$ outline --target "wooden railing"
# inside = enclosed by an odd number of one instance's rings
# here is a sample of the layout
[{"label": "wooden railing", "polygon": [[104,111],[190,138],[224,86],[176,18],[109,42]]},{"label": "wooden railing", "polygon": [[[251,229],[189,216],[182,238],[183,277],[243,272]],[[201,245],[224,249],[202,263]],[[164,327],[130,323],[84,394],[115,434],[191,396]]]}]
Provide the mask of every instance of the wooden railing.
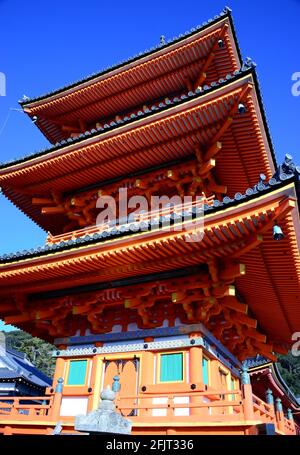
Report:
[{"label": "wooden railing", "polygon": [[31,418],[49,417],[50,415],[53,401],[53,397],[43,396],[45,397],[0,397],[0,420],[6,417],[22,419],[27,420],[28,418],[33,419]]},{"label": "wooden railing", "polygon": [[243,408],[242,395],[240,390],[227,391],[227,390],[214,392],[193,392],[171,393],[147,393],[136,396],[116,397],[116,408],[124,415],[130,416],[131,419],[138,420],[145,417],[149,420],[166,417],[174,419],[191,416],[202,416],[204,421],[211,420],[228,420],[228,418],[235,420],[244,420],[243,413]]},{"label": "wooden railing", "polygon": [[262,400],[253,394],[253,403],[254,413],[255,415],[266,423],[274,423],[276,420],[275,412],[274,411],[274,407],[271,405],[266,403]]},{"label": "wooden railing", "polygon": [[[123,415],[129,417],[132,422],[148,422],[167,421],[223,422],[235,421],[237,424],[245,421],[245,401],[241,390],[218,390],[197,392],[192,391],[177,393],[144,393],[137,396],[117,396],[115,401],[117,410]],[[44,396],[42,397],[0,397],[0,424],[9,420],[45,422],[57,421],[60,415],[54,415],[54,409],[53,405],[55,396]],[[252,395],[254,419],[266,423],[273,423],[276,429],[288,435],[297,434],[299,430],[295,422],[282,416],[279,420],[272,405],[266,403],[256,396]]]},{"label": "wooden railing", "polygon": [[287,435],[292,435],[297,434],[297,432],[294,421],[290,420],[286,418],[284,418],[284,433]]}]

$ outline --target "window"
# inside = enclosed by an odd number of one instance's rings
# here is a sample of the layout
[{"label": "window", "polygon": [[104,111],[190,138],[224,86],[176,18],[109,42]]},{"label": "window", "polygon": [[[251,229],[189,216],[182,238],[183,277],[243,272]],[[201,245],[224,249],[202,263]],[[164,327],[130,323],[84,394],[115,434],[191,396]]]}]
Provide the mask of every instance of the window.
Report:
[{"label": "window", "polygon": [[202,375],[203,383],[206,385],[210,384],[209,383],[209,360],[207,359],[208,358],[202,357]]},{"label": "window", "polygon": [[171,354],[161,354],[160,359],[160,382],[174,382],[183,380],[183,353],[173,353]]},{"label": "window", "polygon": [[85,384],[87,365],[87,360],[71,360],[69,364],[69,370],[68,374],[67,385],[83,385]]}]

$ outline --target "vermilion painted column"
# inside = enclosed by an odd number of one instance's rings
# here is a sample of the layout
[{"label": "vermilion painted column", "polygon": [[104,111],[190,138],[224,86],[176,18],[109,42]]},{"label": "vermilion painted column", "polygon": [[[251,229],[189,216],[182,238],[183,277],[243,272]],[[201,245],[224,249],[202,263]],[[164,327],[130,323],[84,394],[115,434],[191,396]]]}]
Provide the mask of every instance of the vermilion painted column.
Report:
[{"label": "vermilion painted column", "polygon": [[[88,401],[88,412],[94,409],[93,405],[95,400],[94,399],[94,394],[99,392],[95,389],[96,378],[97,372],[97,368],[100,367],[99,364],[99,355],[94,355],[91,361],[92,363],[90,380],[88,386],[88,394],[89,392]],[[99,394],[99,401],[100,399],[100,392]]]},{"label": "vermilion painted column", "polygon": [[[201,338],[201,333],[190,333],[190,339],[191,347],[189,351],[189,381],[191,385],[191,392],[197,392],[197,387],[196,385],[203,382],[202,369],[202,347],[198,346],[194,346],[193,343],[197,338]],[[190,397],[190,404],[197,404],[202,403],[202,399],[198,396],[193,396],[193,393]],[[199,415],[203,414],[202,408],[192,407],[190,410],[190,415]]]},{"label": "vermilion painted column", "polygon": [[53,399],[52,411],[51,416],[52,420],[56,421],[59,420],[60,414],[60,409],[62,400],[63,382],[63,378],[58,378]]},{"label": "vermilion painted column", "polygon": [[[144,398],[139,400],[139,404],[143,406],[152,405],[152,398],[148,398],[146,393],[148,385],[153,385],[154,381],[153,382],[154,376],[154,353],[150,351],[142,351],[140,359],[140,373],[141,371],[140,384],[139,395]],[[140,416],[152,416],[152,409],[150,408],[148,409],[143,409],[138,412]],[[153,341],[153,338],[145,338],[144,341],[145,343]]]},{"label": "vermilion painted column", "polygon": [[59,357],[56,361],[55,371],[53,379],[53,388],[54,388],[57,382],[58,378],[62,377],[63,379],[64,377],[65,360],[63,358]]}]

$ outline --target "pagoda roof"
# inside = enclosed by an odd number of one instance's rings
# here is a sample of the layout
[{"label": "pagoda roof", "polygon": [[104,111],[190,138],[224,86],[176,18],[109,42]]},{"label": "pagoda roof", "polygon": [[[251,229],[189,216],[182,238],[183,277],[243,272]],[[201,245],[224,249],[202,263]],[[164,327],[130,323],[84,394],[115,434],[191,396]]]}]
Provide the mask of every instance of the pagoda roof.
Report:
[{"label": "pagoda roof", "polygon": [[56,119],[63,122],[77,122],[79,117],[83,120],[93,118],[97,118],[122,111],[128,105],[139,105],[149,100],[148,92],[150,89],[150,98],[155,99],[165,94],[166,82],[170,92],[175,92],[182,88],[185,78],[198,75],[200,59],[200,69],[212,51],[211,44],[224,25],[228,28],[222,31],[226,37],[226,46],[218,50],[218,62],[213,64],[207,71],[208,80],[213,80],[239,68],[241,62],[240,53],[229,8],[225,8],[220,14],[187,32],[166,42],[152,48],[118,64],[54,91],[35,98],[26,98],[19,102],[30,117],[38,116],[37,125],[52,143],[56,142],[63,137],[59,122],[52,121]]},{"label": "pagoda roof", "polygon": [[[224,133],[221,138],[223,144],[222,151],[216,162],[216,175],[222,183],[228,183],[229,194],[232,195],[242,188],[255,183],[260,172],[270,178],[275,170],[275,158],[254,69],[250,61],[233,75],[205,87],[203,91],[190,92],[183,96],[155,106],[148,112],[140,112],[132,118],[127,118],[98,131],[94,130],[77,139],[70,139],[50,148],[0,166],[0,184],[5,195],[10,200],[40,226],[53,234],[62,233],[62,225],[67,223],[63,216],[53,218],[42,215],[39,208],[32,205],[32,196],[49,195],[50,189],[59,193],[79,190],[86,186],[102,183],[117,176],[122,177],[146,167],[167,164],[171,160],[184,159],[194,153],[193,148],[197,143],[204,147],[209,146],[223,129]],[[250,92],[245,95],[249,108],[245,114],[238,116],[237,111],[231,112],[245,89],[248,83]],[[245,136],[245,129],[252,132]],[[233,124],[230,124],[232,114]]]},{"label": "pagoda roof", "polygon": [[[90,229],[84,229],[74,236],[73,233],[62,235],[61,241],[40,246],[34,249],[27,250],[6,254],[0,255],[0,265],[5,264],[14,263],[19,260],[47,256],[52,253],[62,252],[79,248],[83,245],[91,245],[106,241],[110,239],[115,239],[125,237],[141,232],[145,232],[145,226],[150,230],[153,229],[153,221],[143,221],[138,222],[126,221],[118,225],[103,230],[93,227]],[[216,213],[228,208],[238,206],[242,203],[255,199],[262,194],[267,194],[279,188],[284,187],[290,182],[295,181],[296,176],[300,174],[300,170],[298,167],[296,173],[289,176],[277,173],[267,182],[261,181],[252,187],[247,188],[244,193],[238,192],[231,198],[226,195],[222,201],[215,199],[212,205],[204,204],[203,209],[205,215]],[[194,207],[190,209],[186,209],[186,215],[190,214],[193,218],[197,216],[197,208]],[[162,225],[168,219],[162,215],[156,223],[156,227]],[[181,222],[182,216],[174,216],[174,222]]]},{"label": "pagoda roof", "polygon": [[[296,331],[300,323],[300,315],[297,309],[299,305],[300,260],[299,253],[299,214],[294,180],[299,173],[296,168],[296,174],[288,176],[284,173],[274,176],[268,184],[261,182],[254,188],[247,190],[245,194],[237,194],[233,201],[228,198],[221,202],[216,202],[213,208],[205,207],[204,237],[201,242],[186,242],[189,230],[175,233],[158,225],[152,230],[144,224],[135,223],[108,231],[42,248],[37,251],[1,258],[0,275],[2,303],[0,307],[1,315],[9,323],[13,323],[13,316],[6,318],[15,306],[13,295],[30,294],[77,287],[89,284],[107,282],[201,264],[205,264],[214,257],[220,260],[239,259],[246,265],[246,274],[236,279],[236,285],[239,293],[248,305],[268,338],[278,345],[289,347],[292,333]],[[279,223],[285,235],[279,243],[273,239],[272,227],[275,222]],[[259,281],[260,286],[252,286]]]}]

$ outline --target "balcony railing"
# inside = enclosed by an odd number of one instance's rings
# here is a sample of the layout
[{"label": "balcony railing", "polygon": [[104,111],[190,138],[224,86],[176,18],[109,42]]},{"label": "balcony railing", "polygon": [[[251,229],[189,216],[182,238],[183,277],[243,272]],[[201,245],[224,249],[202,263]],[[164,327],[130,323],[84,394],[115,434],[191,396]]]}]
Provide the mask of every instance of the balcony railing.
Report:
[{"label": "balcony railing", "polygon": [[177,420],[181,419],[188,416],[193,420],[213,421],[244,420],[242,395],[240,390],[228,391],[224,390],[215,392],[191,392],[173,393],[167,394],[163,393],[157,394],[145,394],[136,396],[116,397],[116,408],[125,416],[129,416],[133,422],[141,420],[154,421],[161,420],[165,420],[165,417]]},{"label": "balcony railing", "polygon": [[0,421],[8,417],[10,418],[16,418],[22,420],[26,420],[34,418],[46,417],[50,417],[52,409],[53,397],[45,397],[0,397]]},{"label": "balcony railing", "polygon": [[[149,425],[160,422],[196,422],[204,425],[209,422],[225,423],[234,422],[238,425],[243,425],[247,419],[245,410],[247,403],[241,390],[218,390],[197,392],[192,391],[179,393],[144,393],[137,396],[117,396],[115,401],[117,410],[123,415],[132,420],[133,426],[138,423],[142,424],[146,421]],[[58,398],[56,395],[37,397],[0,397],[0,425],[13,420],[24,422],[34,422],[42,424],[56,422],[60,419],[59,412],[59,407],[55,409],[54,401]],[[299,430],[295,422],[275,413],[274,407],[252,394],[253,420],[265,423],[273,423],[277,431],[288,435],[297,434]]]},{"label": "balcony railing", "polygon": [[272,423],[276,420],[274,408],[272,405],[266,403],[262,400],[253,394],[253,403],[254,415],[258,418],[262,420],[266,423]]}]

